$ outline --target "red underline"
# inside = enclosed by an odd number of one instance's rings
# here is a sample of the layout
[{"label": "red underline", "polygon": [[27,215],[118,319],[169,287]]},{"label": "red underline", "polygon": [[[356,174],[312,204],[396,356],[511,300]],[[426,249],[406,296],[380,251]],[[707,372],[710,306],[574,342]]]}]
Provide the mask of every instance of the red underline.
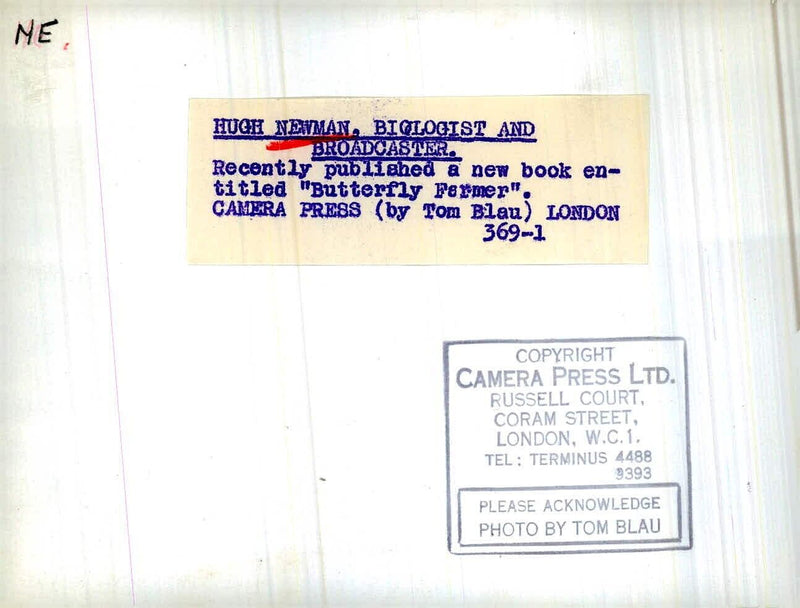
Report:
[{"label": "red underline", "polygon": [[282,141],[275,141],[271,142],[266,145],[266,150],[271,151],[278,151],[308,146],[317,143],[340,140],[354,137],[354,134],[338,134],[336,135],[331,135],[315,136],[310,138],[294,139]]}]

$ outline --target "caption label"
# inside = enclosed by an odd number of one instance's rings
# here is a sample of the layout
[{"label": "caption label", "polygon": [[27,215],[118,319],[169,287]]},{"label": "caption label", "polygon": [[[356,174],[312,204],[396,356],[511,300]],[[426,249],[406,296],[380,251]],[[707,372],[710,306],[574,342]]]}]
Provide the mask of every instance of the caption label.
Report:
[{"label": "caption label", "polygon": [[519,264],[542,263],[646,263],[648,240],[648,101],[646,96],[555,96],[549,97],[211,100],[191,99],[189,119],[188,258],[191,263],[298,264]]}]

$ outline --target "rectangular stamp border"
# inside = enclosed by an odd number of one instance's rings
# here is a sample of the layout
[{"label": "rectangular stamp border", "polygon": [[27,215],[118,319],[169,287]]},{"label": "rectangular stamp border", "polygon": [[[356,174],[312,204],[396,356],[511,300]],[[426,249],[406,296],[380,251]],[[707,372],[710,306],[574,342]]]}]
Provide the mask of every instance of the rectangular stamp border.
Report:
[{"label": "rectangular stamp border", "polygon": [[[443,341],[443,366],[445,418],[445,443],[447,530],[447,550],[454,555],[547,555],[558,554],[563,555],[587,553],[619,553],[665,551],[688,551],[694,547],[692,500],[692,474],[691,465],[688,370],[688,351],[686,339],[679,336],[643,336],[637,337],[543,339],[484,339]],[[624,342],[647,342],[650,341],[680,341],[683,347],[685,420],[687,483],[686,493],[687,515],[687,536],[688,544],[683,546],[604,549],[538,551],[454,551],[453,538],[452,506],[450,468],[449,379],[449,347],[459,345],[490,344],[518,344]],[[681,516],[679,512],[679,520],[682,525]],[[522,546],[516,543],[515,547]]]},{"label": "rectangular stamp border", "polygon": [[[457,492],[458,512],[458,547],[509,547],[548,546],[609,545],[671,543],[680,543],[682,538],[681,491],[680,484],[673,482],[662,482],[650,484],[619,484],[597,485],[560,486],[518,487],[477,488],[459,488]],[[461,542],[462,535],[461,494],[465,491],[484,491],[489,492],[522,491],[606,489],[633,488],[655,488],[658,487],[675,487],[677,491],[677,524],[679,536],[673,538],[637,540],[574,541],[554,542],[539,542],[466,544]]]}]

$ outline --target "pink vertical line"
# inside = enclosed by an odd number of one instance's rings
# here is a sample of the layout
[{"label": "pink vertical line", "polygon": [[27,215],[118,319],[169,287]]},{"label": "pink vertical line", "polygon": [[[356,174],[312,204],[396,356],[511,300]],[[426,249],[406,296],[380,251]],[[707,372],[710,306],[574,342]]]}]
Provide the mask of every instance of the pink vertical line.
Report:
[{"label": "pink vertical line", "polygon": [[103,232],[103,240],[106,275],[113,368],[116,413],[117,417],[120,451],[121,470],[123,485],[123,494],[126,532],[128,548],[131,600],[135,606],[135,597],[132,558],[125,465],[119,398],[116,352],[113,317],[111,302],[110,283],[107,240],[99,147],[99,140],[97,126],[96,103],[88,12],[88,5],[85,5],[86,24],[93,108],[94,125],[100,200],[101,220]]}]

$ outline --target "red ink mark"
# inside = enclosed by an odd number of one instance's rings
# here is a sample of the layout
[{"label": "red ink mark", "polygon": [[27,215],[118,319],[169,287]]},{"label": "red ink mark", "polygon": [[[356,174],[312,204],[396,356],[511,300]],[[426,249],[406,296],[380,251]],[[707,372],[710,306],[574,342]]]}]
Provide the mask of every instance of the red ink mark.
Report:
[{"label": "red ink mark", "polygon": [[285,150],[312,145],[316,143],[352,138],[356,135],[352,134],[339,134],[337,135],[332,135],[318,136],[307,138],[286,140],[282,141],[275,141],[266,145],[266,149],[269,151],[276,151]]},{"label": "red ink mark", "polygon": [[68,45],[69,47],[69,42],[65,43],[65,44],[63,48],[63,50],[67,50]]}]

